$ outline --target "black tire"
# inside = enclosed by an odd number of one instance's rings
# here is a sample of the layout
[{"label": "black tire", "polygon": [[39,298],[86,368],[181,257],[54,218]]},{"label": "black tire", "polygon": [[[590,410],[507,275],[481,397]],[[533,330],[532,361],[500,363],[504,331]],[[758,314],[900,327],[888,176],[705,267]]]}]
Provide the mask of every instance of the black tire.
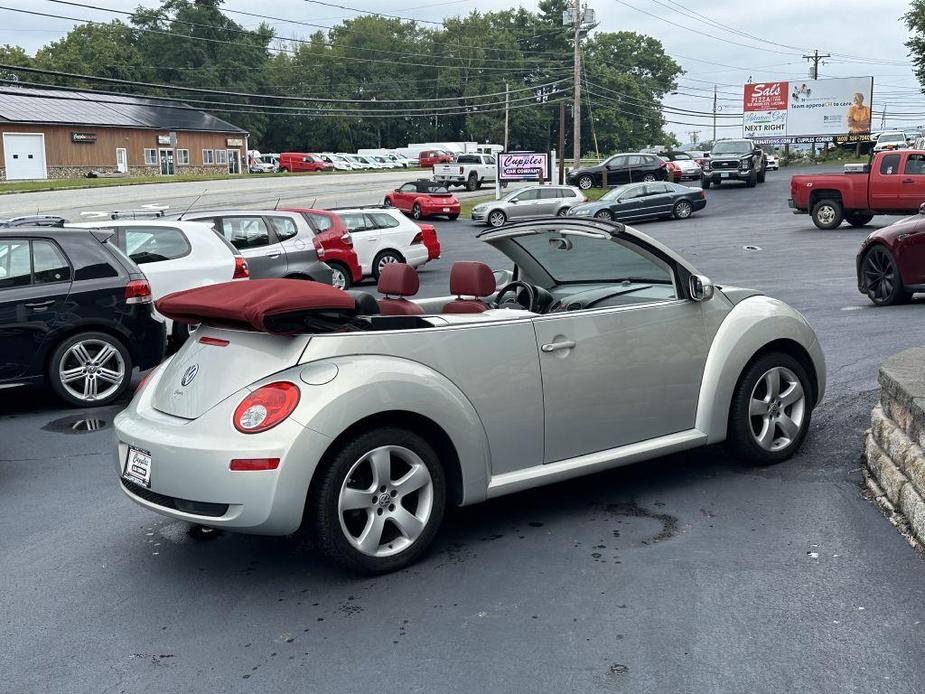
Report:
[{"label": "black tire", "polygon": [[[398,570],[416,561],[427,551],[441,525],[446,503],[446,476],[437,454],[427,441],[415,433],[399,428],[388,427],[375,429],[348,438],[339,448],[332,452],[318,473],[307,502],[307,516],[321,550],[333,561],[350,571],[370,575],[382,574]],[[340,493],[354,465],[370,451],[385,446],[400,446],[413,452],[424,464],[430,474],[432,497],[430,514],[419,535],[408,547],[390,556],[374,556],[361,551],[351,543],[342,527],[339,509]],[[389,527],[394,533],[398,527],[390,522]]]},{"label": "black tire", "polygon": [[848,213],[846,215],[846,221],[853,227],[859,228],[865,226],[871,222],[874,215],[870,214]]},{"label": "black tire", "polygon": [[412,208],[411,215],[414,219],[422,219],[422,209],[418,203],[414,203]]},{"label": "black tire", "polygon": [[676,219],[688,219],[693,213],[693,206],[690,201],[682,199],[676,202],[672,210],[672,216]]},{"label": "black tire", "polygon": [[746,181],[746,187],[751,188],[756,187],[758,180],[758,176],[756,171],[752,171],[749,177]]},{"label": "black tire", "polygon": [[[57,396],[70,405],[78,407],[98,407],[108,405],[120,398],[130,386],[133,367],[131,356],[126,346],[118,339],[107,333],[88,331],[73,335],[61,342],[53,352],[49,361],[47,373],[48,382]],[[73,354],[69,354],[69,350],[82,342],[94,345],[108,345],[115,350],[122,362],[120,379],[118,383],[114,383],[104,389],[105,396],[92,399],[88,397],[79,397],[73,393],[76,389],[66,385],[61,376],[62,367],[70,370],[78,366]],[[92,378],[98,382],[97,389],[107,383],[97,375]],[[111,357],[103,365],[118,363],[118,359]],[[99,352],[90,351],[92,357],[98,356]],[[97,374],[100,370],[96,369],[93,373]]]},{"label": "black tire", "polygon": [[194,329],[189,324],[176,321],[174,321],[171,333],[170,340],[172,348],[176,350],[183,346],[190,336]]},{"label": "black tire", "polygon": [[448,215],[447,217],[449,221],[454,221],[458,219],[459,215],[460,214],[450,214],[452,215]]},{"label": "black tire", "polygon": [[383,202],[383,206],[389,208],[393,207],[393,204],[390,198],[386,197]]},{"label": "black tire", "polygon": [[861,262],[861,272],[860,283],[871,302],[878,306],[887,306],[907,303],[914,294],[904,289],[899,271],[891,252],[884,246],[875,243],[865,254]]},{"label": "black tire", "polygon": [[604,209],[595,213],[594,218],[599,220],[606,221],[613,221],[614,217],[613,213],[610,210]]},{"label": "black tire", "polygon": [[[732,453],[755,465],[764,466],[776,464],[788,459],[800,448],[808,430],[814,405],[812,384],[805,370],[799,362],[790,355],[777,352],[769,352],[751,362],[740,377],[731,402],[726,443]],[[750,415],[752,397],[764,375],[774,368],[782,368],[794,375],[801,385],[804,395],[802,410],[797,434],[777,450],[769,450],[761,446],[756,439],[758,434],[752,432],[760,427],[761,415]],[[777,408],[786,416],[792,419],[796,412],[796,404]],[[771,433],[772,438],[778,431],[785,436],[784,429],[774,428]]]},{"label": "black tire", "polygon": [[333,271],[332,278],[332,286],[338,287],[336,281],[338,278],[338,272],[343,285],[339,288],[346,290],[350,288],[352,284],[352,279],[350,271],[344,264],[336,261],[327,262],[327,264]]},{"label": "black tire", "polygon": [[842,205],[840,201],[832,199],[822,199],[814,204],[811,211],[811,217],[816,227],[822,230],[829,230],[834,229],[841,225],[844,218],[844,214]]},{"label": "black tire", "polygon": [[503,226],[507,221],[506,213],[501,210],[492,210],[487,214],[486,219],[488,225],[497,228]]},{"label": "black tire", "polygon": [[468,191],[474,191],[480,188],[480,183],[477,175],[475,172],[471,172],[468,177],[465,184],[465,189]]},{"label": "black tire", "polygon": [[404,263],[405,259],[399,252],[392,250],[386,250],[378,253],[373,262],[372,270],[374,279],[378,282],[380,271],[380,265],[385,261],[388,263]]},{"label": "black tire", "polygon": [[763,168],[758,172],[757,177],[757,183],[764,183],[766,180],[766,168]]},{"label": "black tire", "polygon": [[705,190],[710,189],[711,185],[711,179],[707,177],[703,177],[701,180],[701,188]]},{"label": "black tire", "polygon": [[593,178],[589,175],[582,175],[577,179],[576,183],[578,188],[582,190],[588,190],[594,186],[594,182]]},{"label": "black tire", "polygon": [[279,169],[279,173],[288,173],[288,169],[286,167],[282,167]]}]

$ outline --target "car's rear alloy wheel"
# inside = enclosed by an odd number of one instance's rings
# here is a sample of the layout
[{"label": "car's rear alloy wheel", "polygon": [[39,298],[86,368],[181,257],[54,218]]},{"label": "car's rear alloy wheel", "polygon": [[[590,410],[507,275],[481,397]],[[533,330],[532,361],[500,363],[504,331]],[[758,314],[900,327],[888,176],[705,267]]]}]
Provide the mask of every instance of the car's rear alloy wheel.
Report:
[{"label": "car's rear alloy wheel", "polygon": [[887,249],[876,244],[864,256],[861,265],[862,284],[868,297],[875,305],[882,306],[892,305],[907,302],[913,295],[904,289],[895,261]]},{"label": "car's rear alloy wheel", "polygon": [[841,225],[844,218],[843,208],[841,202],[831,199],[824,199],[819,201],[812,207],[811,214],[814,223],[819,229],[826,230],[834,229]]},{"label": "car's rear alloy wheel", "polygon": [[400,263],[404,263],[405,259],[401,255],[394,251],[383,251],[375,257],[373,268],[374,278],[378,281],[382,269],[389,264]]},{"label": "car's rear alloy wheel", "polygon": [[693,211],[693,206],[688,200],[681,200],[674,205],[673,212],[673,216],[677,219],[686,219],[690,217]]},{"label": "car's rear alloy wheel", "polygon": [[656,176],[655,175],[650,173],[645,175],[642,180],[645,182],[653,182],[657,180]]},{"label": "car's rear alloy wheel", "polygon": [[785,353],[769,353],[752,362],[740,379],[733,398],[729,421],[728,442],[735,451],[753,463],[765,465],[781,462],[794,454],[805,437],[809,425],[812,407],[811,386],[805,370],[796,359]]},{"label": "car's rear alloy wheel", "polygon": [[569,211],[569,207],[562,207],[556,212],[557,216],[567,216]]},{"label": "car's rear alloy wheel", "polygon": [[489,224],[493,227],[501,227],[506,223],[507,219],[506,214],[502,211],[496,210],[491,212],[488,216],[488,220]]},{"label": "car's rear alloy wheel", "polygon": [[584,175],[579,178],[577,182],[578,187],[582,190],[586,190],[590,189],[593,185],[593,180],[591,176]]},{"label": "car's rear alloy wheel", "polygon": [[473,172],[468,177],[465,186],[466,190],[471,192],[476,190],[480,187],[480,183],[477,174]]},{"label": "car's rear alloy wheel", "polygon": [[329,262],[328,264],[332,271],[332,278],[331,283],[333,287],[344,290],[349,289],[351,285],[351,278],[349,272],[346,267],[338,263]]},{"label": "car's rear alloy wheel", "polygon": [[422,219],[422,209],[419,203],[415,203],[412,208],[412,217],[415,219]]},{"label": "car's rear alloy wheel", "polygon": [[351,439],[332,458],[328,467],[321,471],[314,496],[309,501],[319,542],[326,553],[340,564],[352,570],[372,574],[394,571],[417,559],[430,545],[441,523],[445,505],[446,487],[444,472],[436,453],[426,440],[410,431],[389,427],[369,431]]},{"label": "car's rear alloy wheel", "polygon": [[105,333],[88,332],[78,334],[64,341],[53,353],[49,368],[49,381],[57,395],[72,405],[84,407],[107,405],[117,399],[129,385],[132,369],[131,358],[125,346],[115,338]]},{"label": "car's rear alloy wheel", "polygon": [[604,209],[595,213],[594,218],[604,221],[613,221],[614,217],[613,213],[610,210]]}]

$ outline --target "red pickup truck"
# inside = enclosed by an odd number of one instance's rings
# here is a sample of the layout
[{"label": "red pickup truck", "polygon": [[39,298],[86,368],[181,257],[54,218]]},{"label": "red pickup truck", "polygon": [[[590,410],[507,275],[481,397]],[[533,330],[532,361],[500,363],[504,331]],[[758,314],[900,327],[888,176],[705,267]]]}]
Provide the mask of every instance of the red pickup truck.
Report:
[{"label": "red pickup truck", "polygon": [[846,166],[846,173],[797,175],[791,178],[789,206],[798,214],[809,213],[818,228],[826,230],[837,228],[844,220],[856,227],[864,226],[876,215],[901,215],[916,214],[925,200],[925,150],[903,150],[891,152],[887,151],[875,153],[867,165]]}]

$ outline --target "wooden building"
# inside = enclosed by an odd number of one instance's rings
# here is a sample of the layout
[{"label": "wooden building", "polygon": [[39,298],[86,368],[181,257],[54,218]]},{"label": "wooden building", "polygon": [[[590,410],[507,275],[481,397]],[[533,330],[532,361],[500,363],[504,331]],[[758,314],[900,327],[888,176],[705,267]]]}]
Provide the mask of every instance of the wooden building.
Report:
[{"label": "wooden building", "polygon": [[169,176],[177,174],[210,175],[218,173],[239,173],[247,171],[248,133],[232,124],[179,102],[154,100],[131,96],[116,96],[68,90],[4,87],[0,96],[0,180],[22,180],[83,177],[92,172],[138,176]]}]

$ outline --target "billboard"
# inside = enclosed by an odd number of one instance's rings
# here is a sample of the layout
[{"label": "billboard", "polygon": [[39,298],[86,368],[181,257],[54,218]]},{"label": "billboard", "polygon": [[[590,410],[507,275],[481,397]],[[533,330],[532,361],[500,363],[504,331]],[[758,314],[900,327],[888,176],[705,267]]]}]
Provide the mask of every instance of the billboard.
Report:
[{"label": "billboard", "polygon": [[745,84],[744,90],[743,111],[743,136],[764,144],[807,143],[837,141],[844,142],[869,140],[871,125],[871,104],[873,85],[872,77],[802,80]]},{"label": "billboard", "polygon": [[551,172],[550,167],[550,154],[543,152],[516,152],[512,153],[501,153],[497,154],[498,181],[549,181]]}]

